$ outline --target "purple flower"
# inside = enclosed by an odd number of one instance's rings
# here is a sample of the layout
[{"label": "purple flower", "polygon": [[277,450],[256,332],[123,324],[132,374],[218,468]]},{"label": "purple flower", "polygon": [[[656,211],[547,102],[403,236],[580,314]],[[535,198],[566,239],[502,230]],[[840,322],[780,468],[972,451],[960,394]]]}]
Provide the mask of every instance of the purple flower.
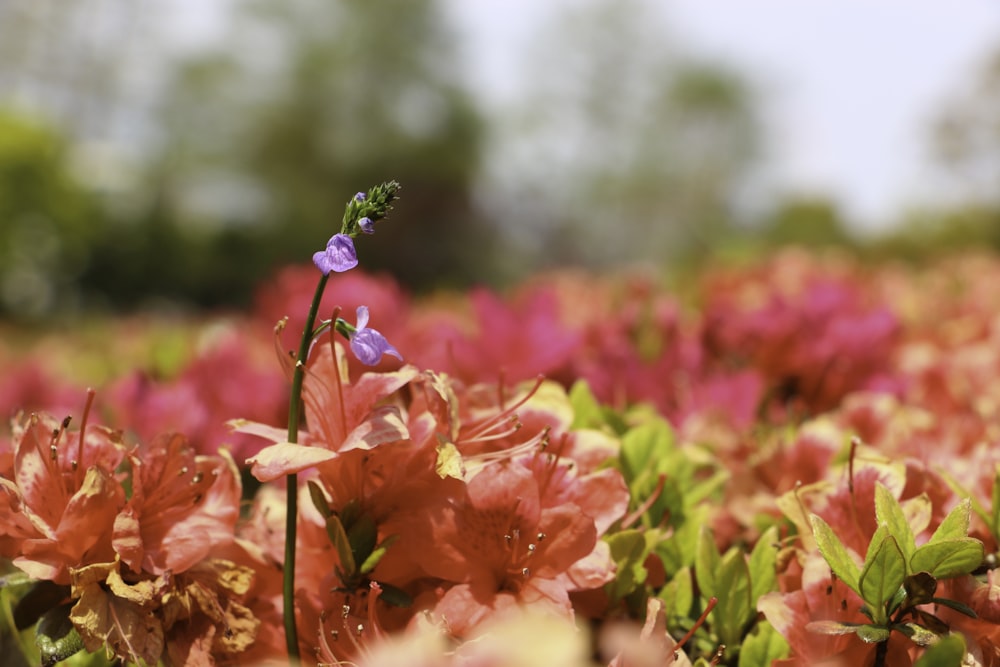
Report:
[{"label": "purple flower", "polygon": [[352,238],[344,234],[338,233],[330,239],[324,251],[314,253],[313,262],[325,275],[331,271],[343,272],[357,266],[358,262]]},{"label": "purple flower", "polygon": [[402,360],[402,356],[386,339],[379,331],[367,327],[369,312],[367,306],[358,306],[357,311],[357,321],[356,330],[350,335],[350,347],[357,358],[365,365],[374,366],[380,362],[384,354],[389,354]]},{"label": "purple flower", "polygon": [[358,224],[362,232],[369,234],[373,234],[375,230],[374,227],[374,222],[368,217],[363,217],[358,220]]},{"label": "purple flower", "polygon": [[367,198],[366,193],[364,192],[357,192],[354,197],[355,202],[364,202]]}]

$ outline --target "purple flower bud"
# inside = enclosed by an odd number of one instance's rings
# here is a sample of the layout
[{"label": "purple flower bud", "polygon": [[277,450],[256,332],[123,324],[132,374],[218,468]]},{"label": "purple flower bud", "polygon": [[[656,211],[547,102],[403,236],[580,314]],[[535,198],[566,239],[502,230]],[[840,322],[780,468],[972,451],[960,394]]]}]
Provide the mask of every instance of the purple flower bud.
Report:
[{"label": "purple flower bud", "polygon": [[314,253],[313,262],[325,275],[331,271],[343,272],[357,266],[358,262],[352,238],[344,234],[338,233],[330,239],[324,251]]},{"label": "purple flower bud", "polygon": [[357,192],[354,197],[355,202],[364,202],[367,198],[366,193],[364,192]]},{"label": "purple flower bud", "polygon": [[357,311],[357,322],[356,329],[350,337],[350,347],[357,358],[365,365],[374,366],[380,362],[384,354],[388,354],[402,360],[402,356],[386,339],[381,333],[366,326],[370,317],[367,306],[358,306]]},{"label": "purple flower bud", "polygon": [[358,224],[362,232],[369,234],[373,234],[375,230],[374,229],[374,222],[368,217],[363,217],[358,220]]}]

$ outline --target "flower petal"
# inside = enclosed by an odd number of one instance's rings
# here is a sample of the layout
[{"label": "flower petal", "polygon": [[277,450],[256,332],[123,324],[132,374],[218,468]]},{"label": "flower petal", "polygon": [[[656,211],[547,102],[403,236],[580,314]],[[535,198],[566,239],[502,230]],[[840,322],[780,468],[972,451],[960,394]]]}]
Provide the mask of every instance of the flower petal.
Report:
[{"label": "flower petal", "polygon": [[286,475],[299,472],[331,459],[337,456],[336,452],[320,447],[311,447],[286,442],[264,448],[255,456],[247,460],[253,474],[260,482],[268,482]]}]

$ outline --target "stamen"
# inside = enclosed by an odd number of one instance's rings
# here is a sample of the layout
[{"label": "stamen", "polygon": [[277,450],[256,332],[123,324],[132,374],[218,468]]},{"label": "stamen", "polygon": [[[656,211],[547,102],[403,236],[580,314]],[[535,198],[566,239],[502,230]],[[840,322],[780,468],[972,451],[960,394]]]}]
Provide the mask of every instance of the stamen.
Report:
[{"label": "stamen", "polygon": [[[87,423],[89,418],[89,414],[93,404],[96,393],[94,389],[88,387],[84,411],[81,420],[81,425],[78,437],[78,449],[76,461],[83,462],[84,447],[86,436]],[[64,429],[68,427],[69,423],[69,416],[64,421]]]},{"label": "stamen", "polygon": [[495,428],[499,422],[505,420],[508,416],[512,416],[516,419],[515,411],[526,403],[539,389],[545,378],[540,375],[530,390],[519,400],[512,405],[492,417],[487,419],[478,428],[473,428],[462,440],[467,441],[478,440],[481,435]]},{"label": "stamen", "polygon": [[[464,458],[467,473],[469,478],[473,477],[485,467],[492,463],[511,459],[531,452],[547,441],[549,429],[547,426],[543,431],[521,444],[505,449],[493,452],[487,452],[468,456]],[[468,442],[466,439],[461,442]]]}]

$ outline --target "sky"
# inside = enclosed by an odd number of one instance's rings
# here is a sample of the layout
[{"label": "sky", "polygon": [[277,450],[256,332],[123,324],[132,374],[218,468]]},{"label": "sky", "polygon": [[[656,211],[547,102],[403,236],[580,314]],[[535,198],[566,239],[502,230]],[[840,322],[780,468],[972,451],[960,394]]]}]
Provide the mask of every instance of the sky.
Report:
[{"label": "sky", "polygon": [[[1000,48],[1000,3],[995,0],[664,0],[650,0],[661,14],[665,38],[676,40],[683,51],[728,65],[744,73],[761,96],[769,148],[770,186],[776,193],[818,193],[832,196],[861,231],[886,229],[908,205],[933,204],[944,196],[928,167],[928,126],[940,107],[963,92],[992,48]],[[517,58],[546,14],[584,0],[447,0],[446,5],[467,44],[465,55],[484,88],[503,93],[517,87]]]}]

